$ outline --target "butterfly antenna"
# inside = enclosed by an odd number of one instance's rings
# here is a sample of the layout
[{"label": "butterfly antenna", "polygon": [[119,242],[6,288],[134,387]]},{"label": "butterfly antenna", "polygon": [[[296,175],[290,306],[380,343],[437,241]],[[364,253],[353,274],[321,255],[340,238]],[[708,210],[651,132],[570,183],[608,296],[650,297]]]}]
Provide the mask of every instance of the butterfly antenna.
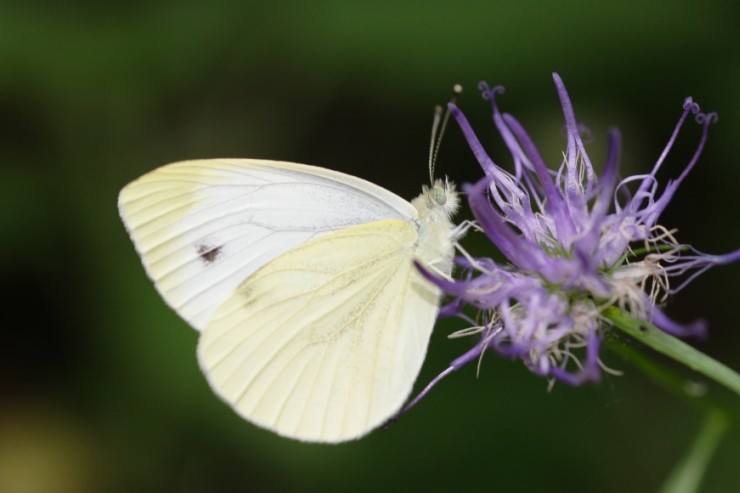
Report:
[{"label": "butterfly antenna", "polygon": [[442,117],[442,108],[440,105],[436,105],[434,109],[434,113],[429,150],[429,164],[428,162],[429,170],[430,184],[433,184],[434,178],[434,169],[436,154],[435,143],[436,145],[436,138]]},{"label": "butterfly antenna", "polygon": [[[429,164],[430,184],[434,184],[434,171],[441,142],[443,137],[450,117],[450,112],[448,108],[443,111],[442,106],[436,105],[430,142],[429,159]],[[455,103],[462,90],[462,86],[456,83],[453,87],[453,92],[449,103]]]}]

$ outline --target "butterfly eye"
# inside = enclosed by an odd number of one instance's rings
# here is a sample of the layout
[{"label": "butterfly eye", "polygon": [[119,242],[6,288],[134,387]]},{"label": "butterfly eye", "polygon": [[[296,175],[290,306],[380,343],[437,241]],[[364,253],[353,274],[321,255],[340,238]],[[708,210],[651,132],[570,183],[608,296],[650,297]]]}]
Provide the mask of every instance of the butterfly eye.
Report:
[{"label": "butterfly eye", "polygon": [[445,191],[443,187],[436,185],[429,191],[429,195],[435,203],[441,206],[447,202],[447,196]]}]

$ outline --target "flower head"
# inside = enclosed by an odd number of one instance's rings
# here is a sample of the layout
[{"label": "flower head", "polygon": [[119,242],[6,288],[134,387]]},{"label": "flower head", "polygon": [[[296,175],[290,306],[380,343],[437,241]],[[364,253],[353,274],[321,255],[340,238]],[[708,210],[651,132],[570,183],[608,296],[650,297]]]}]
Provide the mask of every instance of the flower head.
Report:
[{"label": "flower head", "polygon": [[[426,271],[425,275],[455,299],[442,313],[458,313],[463,304],[479,309],[479,320],[459,334],[480,334],[480,343],[454,362],[441,377],[491,349],[507,357],[519,358],[536,374],[575,385],[600,378],[602,368],[598,356],[604,328],[610,324],[603,311],[614,305],[635,319],[644,320],[676,336],[704,336],[706,328],[703,320],[683,325],[669,319],[659,307],[667,295],[678,291],[691,279],[711,266],[740,260],[740,250],[721,256],[707,255],[677,241],[673,231],[659,224],[660,216],[697,162],[707,140],[709,125],[717,120],[716,113],[703,113],[690,97],[684,101],[681,118],[658,160],[649,173],[619,179],[618,168],[621,138],[616,130],[609,131],[607,159],[599,176],[588,158],[569,96],[558,74],[553,75],[565,119],[567,143],[559,168],[549,169],[528,134],[514,117],[499,110],[496,97],[504,88],[479,84],[483,96],[492,106],[494,123],[513,159],[513,171],[504,170],[488,156],[462,112],[453,104],[448,105],[483,170],[486,178],[464,188],[478,227],[508,261],[504,265],[487,258],[464,257],[457,260],[467,274],[460,280],[441,279]],[[679,176],[661,187],[656,177],[689,114],[704,128],[696,151]],[[693,275],[675,287],[671,283],[673,278],[691,271]]]}]

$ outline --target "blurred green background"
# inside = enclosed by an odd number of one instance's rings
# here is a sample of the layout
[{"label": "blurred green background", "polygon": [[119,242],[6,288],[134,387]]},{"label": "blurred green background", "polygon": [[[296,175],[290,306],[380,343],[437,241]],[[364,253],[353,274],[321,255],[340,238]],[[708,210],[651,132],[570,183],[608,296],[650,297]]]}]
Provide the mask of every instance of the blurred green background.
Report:
[{"label": "blurred green background", "polygon": [[[77,0],[60,3],[37,1],[0,3],[0,250],[4,312],[0,367],[0,492],[74,492],[389,491],[419,489],[470,491],[654,492],[690,443],[701,422],[701,413],[608,352],[603,359],[626,374],[577,389],[558,384],[552,391],[519,364],[488,355],[477,379],[474,364],[445,380],[421,405],[390,428],[342,446],[308,445],[285,440],[242,421],[210,391],[194,359],[197,334],[164,305],[145,275],[116,211],[117,191],[129,181],[162,164],[188,158],[251,157],[311,163],[359,175],[410,199],[426,179],[426,153],[433,105],[446,101],[454,82],[467,88],[459,103],[498,162],[510,164],[475,87],[480,78],[508,87],[499,104],[526,125],[550,163],[558,163],[563,143],[561,116],[550,73],[558,70],[569,89],[578,117],[593,130],[592,160],[602,162],[606,129],[618,125],[624,137],[623,174],[648,171],[668,138],[687,95],[720,114],[703,157],[661,222],[680,229],[680,239],[708,252],[726,252],[740,245],[738,210],[740,115],[740,8],[732,2],[374,2],[97,2]],[[675,297],[668,313],[682,321],[704,316],[711,324],[710,338],[697,346],[738,369],[737,265],[712,270]],[[735,492],[740,481],[740,435],[726,438],[708,472],[704,492]],[[437,326],[419,383],[426,382],[468,347],[471,341],[445,339],[461,322],[447,319]],[[475,180],[480,174],[457,128],[452,124],[440,155],[438,169],[458,182]],[[699,137],[698,126],[690,124],[661,178],[677,177]]]}]

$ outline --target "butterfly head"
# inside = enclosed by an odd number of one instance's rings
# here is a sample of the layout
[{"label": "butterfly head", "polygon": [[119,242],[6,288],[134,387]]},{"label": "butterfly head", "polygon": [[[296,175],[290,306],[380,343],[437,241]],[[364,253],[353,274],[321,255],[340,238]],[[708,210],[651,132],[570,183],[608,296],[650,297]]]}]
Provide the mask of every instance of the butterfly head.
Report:
[{"label": "butterfly head", "polygon": [[443,210],[448,219],[455,214],[459,208],[459,197],[454,184],[447,179],[444,180],[436,179],[431,187],[424,186],[422,190],[422,194],[419,198],[424,200],[424,204],[428,210]]}]

